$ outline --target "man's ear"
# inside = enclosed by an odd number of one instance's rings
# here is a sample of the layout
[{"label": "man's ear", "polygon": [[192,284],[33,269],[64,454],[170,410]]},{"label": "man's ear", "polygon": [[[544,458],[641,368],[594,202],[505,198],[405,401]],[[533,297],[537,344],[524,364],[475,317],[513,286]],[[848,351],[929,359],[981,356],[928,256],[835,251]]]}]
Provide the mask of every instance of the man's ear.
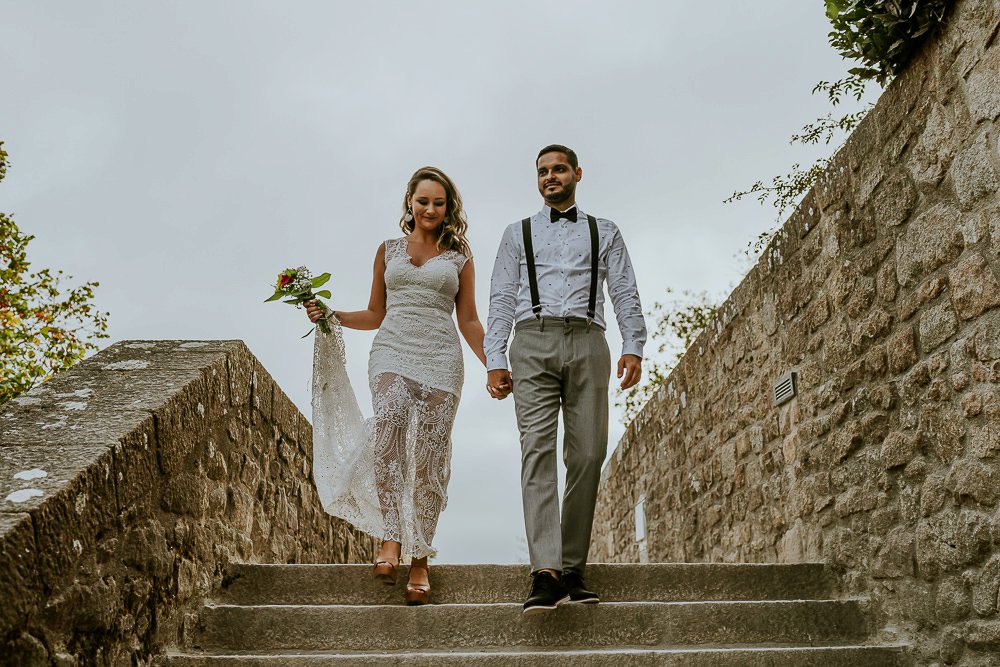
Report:
[{"label": "man's ear", "polygon": [[583,171],[581,167],[577,167],[575,171],[575,178],[576,182],[581,182],[582,178]]}]

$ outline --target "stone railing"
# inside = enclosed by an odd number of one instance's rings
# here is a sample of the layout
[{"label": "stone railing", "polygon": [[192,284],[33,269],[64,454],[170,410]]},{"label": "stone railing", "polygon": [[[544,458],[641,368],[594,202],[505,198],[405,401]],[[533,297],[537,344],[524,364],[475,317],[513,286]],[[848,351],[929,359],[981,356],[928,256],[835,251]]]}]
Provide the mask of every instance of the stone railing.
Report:
[{"label": "stone railing", "polygon": [[374,541],[323,512],[311,480],[311,426],[240,341],[133,341],[118,343],[0,408],[0,665],[145,665],[167,645],[181,643],[204,596],[219,584],[230,562],[362,562],[374,557]]},{"label": "stone railing", "polygon": [[[957,0],[944,30],[887,90],[783,229],[626,433],[604,471],[592,549],[594,561],[828,562],[843,574],[844,592],[872,597],[886,635],[906,638],[917,646],[920,663],[990,664],[1000,650],[1000,303],[1000,5],[994,0]],[[775,407],[772,385],[789,371],[797,371],[798,395]]]}]

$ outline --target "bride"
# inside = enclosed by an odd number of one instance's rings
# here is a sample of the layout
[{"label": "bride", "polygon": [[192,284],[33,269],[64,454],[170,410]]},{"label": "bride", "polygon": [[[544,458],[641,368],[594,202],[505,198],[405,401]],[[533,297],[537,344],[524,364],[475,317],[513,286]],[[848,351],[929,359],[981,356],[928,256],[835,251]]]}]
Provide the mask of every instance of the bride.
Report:
[{"label": "bride", "polygon": [[[445,508],[450,471],[451,433],[463,385],[463,357],[451,312],[456,311],[459,331],[485,367],[484,330],[477,314],[474,291],[474,269],[465,235],[467,224],[460,196],[451,179],[435,167],[423,167],[414,173],[407,186],[400,225],[406,236],[385,241],[376,251],[370,302],[364,311],[328,311],[332,335],[316,335],[313,376],[314,477],[324,509],[383,541],[372,570],[376,581],[395,585],[401,556],[411,557],[405,600],[409,604],[426,604],[430,598],[428,562],[439,514]],[[364,420],[346,374],[341,326],[361,330],[378,329],[371,348],[368,373],[375,417]],[[308,302],[307,314],[314,323],[325,314],[315,302]]]}]

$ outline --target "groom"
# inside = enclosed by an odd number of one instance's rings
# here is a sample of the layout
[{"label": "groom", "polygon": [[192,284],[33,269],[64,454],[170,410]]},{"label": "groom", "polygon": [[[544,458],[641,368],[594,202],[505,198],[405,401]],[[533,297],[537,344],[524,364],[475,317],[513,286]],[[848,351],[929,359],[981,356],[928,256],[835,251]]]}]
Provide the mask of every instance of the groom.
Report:
[{"label": "groom", "polygon": [[[646,330],[633,270],[621,233],[613,222],[586,214],[576,204],[576,187],[583,175],[574,151],[560,144],[543,147],[536,159],[537,187],[546,204],[539,213],[506,227],[494,265],[485,347],[488,371],[487,390],[499,400],[513,391],[522,452],[522,499],[533,581],[523,613],[532,614],[554,609],[561,602],[597,603],[600,597],[585,587],[584,580],[598,485],[608,440],[608,390],[612,363],[605,335],[602,283],[606,281],[623,340],[623,352],[616,367],[623,391],[639,382]],[[557,419],[563,409],[566,486],[560,518],[557,484]],[[512,326],[515,332],[507,364],[507,344]]]}]

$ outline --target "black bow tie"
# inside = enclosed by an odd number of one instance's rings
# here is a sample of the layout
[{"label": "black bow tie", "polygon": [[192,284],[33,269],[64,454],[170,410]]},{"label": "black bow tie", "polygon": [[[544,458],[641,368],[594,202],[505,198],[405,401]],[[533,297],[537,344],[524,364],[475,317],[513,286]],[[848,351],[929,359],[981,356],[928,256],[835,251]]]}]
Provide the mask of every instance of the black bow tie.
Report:
[{"label": "black bow tie", "polygon": [[550,209],[550,219],[553,223],[564,218],[572,222],[577,221],[577,211],[576,206],[564,212],[560,212],[554,209]]}]

